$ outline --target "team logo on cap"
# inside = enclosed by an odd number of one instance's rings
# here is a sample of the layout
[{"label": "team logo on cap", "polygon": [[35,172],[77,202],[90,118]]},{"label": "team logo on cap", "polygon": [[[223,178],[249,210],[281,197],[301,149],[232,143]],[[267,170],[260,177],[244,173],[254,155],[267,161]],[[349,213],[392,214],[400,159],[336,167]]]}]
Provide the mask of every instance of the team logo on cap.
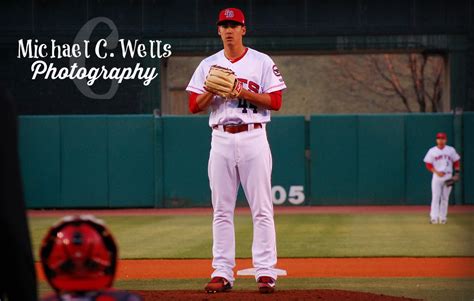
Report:
[{"label": "team logo on cap", "polygon": [[228,18],[233,18],[234,16],[234,11],[230,10],[231,9],[226,9],[224,12],[225,17]]}]

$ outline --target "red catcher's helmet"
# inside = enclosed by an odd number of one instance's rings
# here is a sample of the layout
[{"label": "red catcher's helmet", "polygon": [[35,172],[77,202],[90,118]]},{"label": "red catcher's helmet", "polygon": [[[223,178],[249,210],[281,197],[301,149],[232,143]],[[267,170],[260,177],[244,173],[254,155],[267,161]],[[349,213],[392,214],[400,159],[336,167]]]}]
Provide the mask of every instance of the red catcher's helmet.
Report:
[{"label": "red catcher's helmet", "polygon": [[117,247],[114,239],[101,220],[97,219],[91,215],[82,215],[80,216],[69,216],[65,217],[56,224],[52,226],[44,238],[41,246],[40,255],[43,269],[47,279],[52,288],[58,292],[71,292],[90,291],[103,289],[111,287],[114,279],[117,263]]}]

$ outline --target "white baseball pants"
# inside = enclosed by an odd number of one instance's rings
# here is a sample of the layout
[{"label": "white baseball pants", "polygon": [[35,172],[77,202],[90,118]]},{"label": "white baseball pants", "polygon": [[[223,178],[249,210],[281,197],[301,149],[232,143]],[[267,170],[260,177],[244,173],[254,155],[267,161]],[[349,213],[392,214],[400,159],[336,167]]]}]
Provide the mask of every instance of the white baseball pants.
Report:
[{"label": "white baseball pants", "polygon": [[448,206],[449,202],[449,198],[452,187],[448,187],[444,182],[452,177],[452,173],[448,173],[441,177],[440,177],[435,174],[433,174],[431,186],[432,188],[432,198],[430,216],[431,220],[442,221],[447,220]]},{"label": "white baseball pants", "polygon": [[212,264],[214,271],[211,277],[223,277],[233,284],[234,280],[233,269],[235,265],[235,248],[234,213],[239,185],[241,183],[250,207],[253,221],[253,237],[252,252],[253,264],[256,269],[256,279],[262,276],[269,276],[275,279],[278,278],[274,269],[277,262],[275,227],[274,225],[271,183],[272,159],[265,128],[261,128],[234,134],[217,130],[213,130],[208,172],[212,197],[213,213],[213,260]]}]

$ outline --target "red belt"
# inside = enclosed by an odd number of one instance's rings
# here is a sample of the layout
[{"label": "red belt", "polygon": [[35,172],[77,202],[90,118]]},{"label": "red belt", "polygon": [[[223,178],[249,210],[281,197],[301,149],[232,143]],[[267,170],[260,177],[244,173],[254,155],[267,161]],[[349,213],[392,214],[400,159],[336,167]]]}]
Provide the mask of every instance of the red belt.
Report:
[{"label": "red belt", "polygon": [[[238,125],[223,125],[223,130],[226,132],[231,133],[233,134],[242,132],[250,130],[249,129],[249,124],[242,124]],[[260,123],[253,123],[253,128],[255,129],[259,128],[262,128],[262,124]],[[219,129],[219,125],[213,125],[212,128],[215,129]]]}]

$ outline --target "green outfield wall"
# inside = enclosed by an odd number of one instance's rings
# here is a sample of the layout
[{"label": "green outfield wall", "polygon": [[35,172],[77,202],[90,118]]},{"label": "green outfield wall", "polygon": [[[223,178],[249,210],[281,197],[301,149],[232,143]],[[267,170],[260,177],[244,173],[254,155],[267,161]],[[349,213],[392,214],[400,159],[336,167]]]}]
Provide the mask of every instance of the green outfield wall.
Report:
[{"label": "green outfield wall", "polygon": [[470,112],[463,115],[462,148],[462,154],[464,158],[462,167],[464,182],[463,189],[464,202],[470,204],[474,204],[474,112]]},{"label": "green outfield wall", "polygon": [[[182,207],[211,206],[207,170],[211,133],[206,116],[174,116],[156,117],[149,115],[67,115],[61,116],[20,116],[20,155],[26,202],[29,208],[57,208]],[[452,114],[329,115],[315,115],[306,120],[303,116],[288,116],[274,117],[267,128],[273,159],[272,189],[275,205],[370,205],[429,204],[431,196],[430,185],[431,175],[426,171],[422,160],[427,150],[434,145],[435,132],[442,131],[448,133],[448,143],[457,147],[462,157],[463,172],[461,181],[450,198],[453,203],[474,204],[474,113],[465,113],[455,118]],[[240,190],[237,205],[245,205],[245,196]]]}]

